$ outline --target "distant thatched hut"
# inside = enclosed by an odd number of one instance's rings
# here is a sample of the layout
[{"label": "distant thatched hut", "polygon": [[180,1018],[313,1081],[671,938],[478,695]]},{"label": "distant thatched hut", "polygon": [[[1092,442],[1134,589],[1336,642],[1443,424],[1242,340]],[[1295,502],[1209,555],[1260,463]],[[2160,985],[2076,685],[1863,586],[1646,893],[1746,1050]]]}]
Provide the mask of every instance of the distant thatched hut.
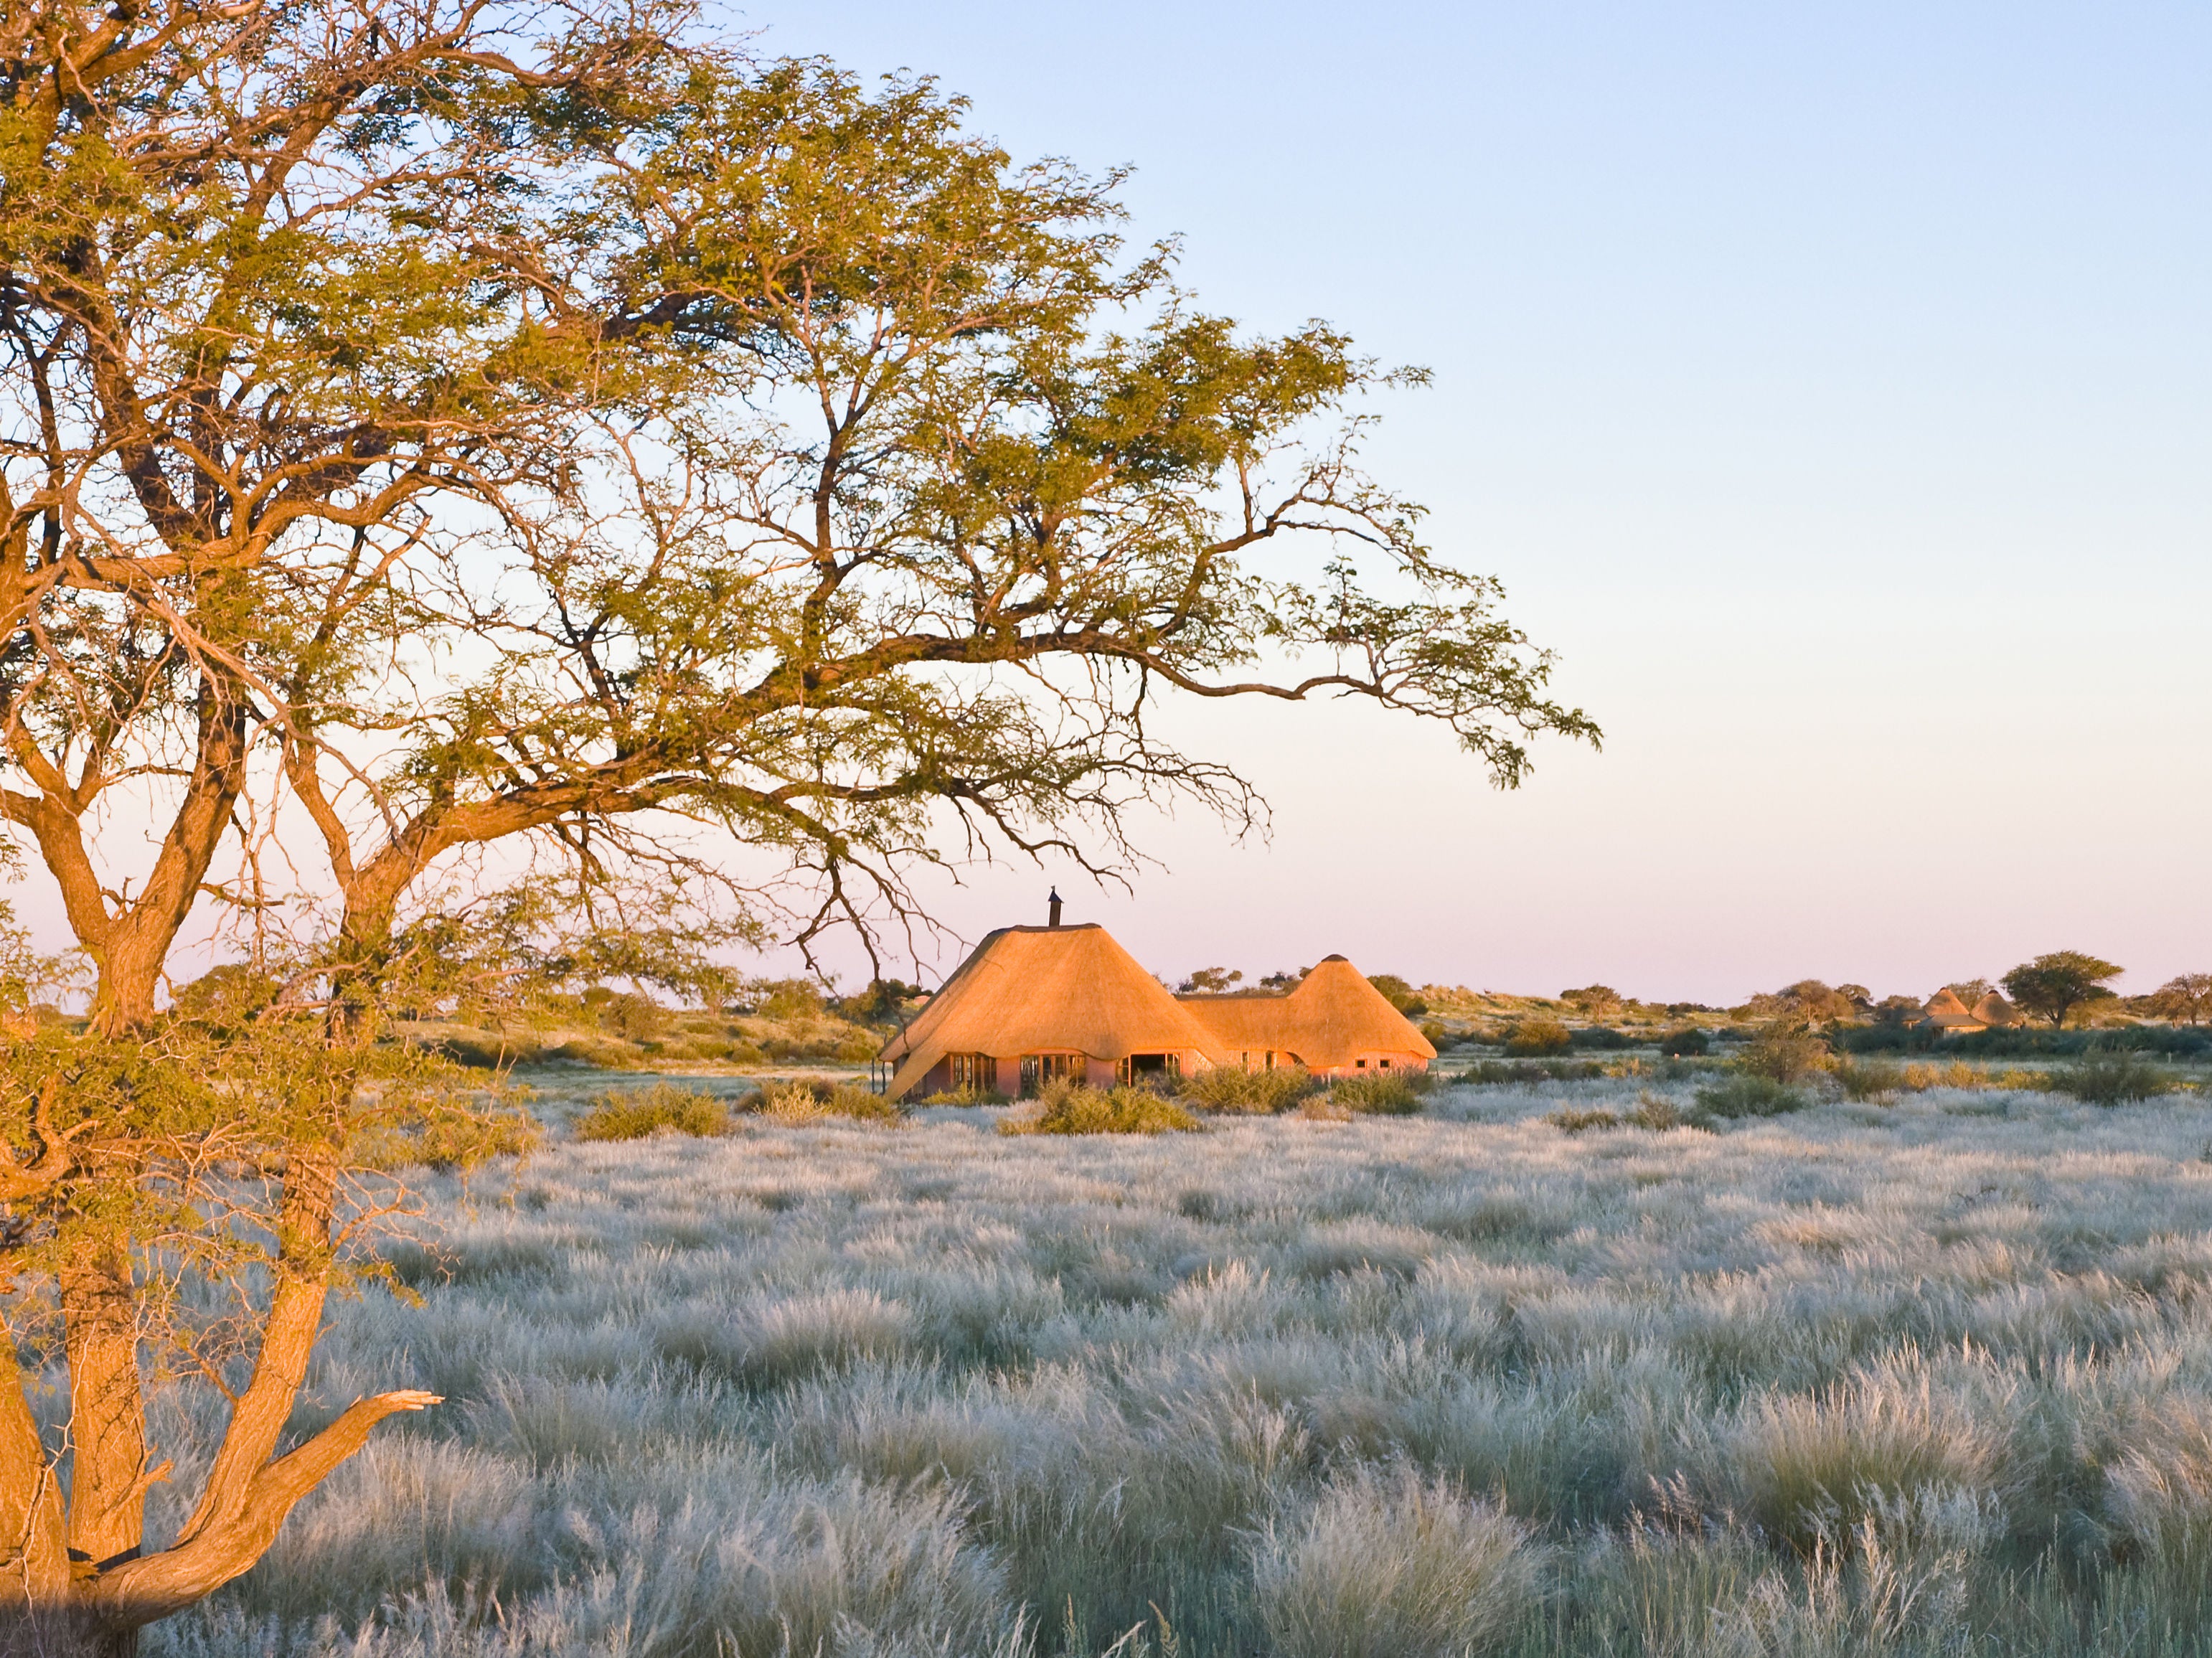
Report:
[{"label": "distant thatched hut", "polygon": [[2003,998],[1993,990],[1985,993],[1971,1009],[1948,987],[1930,997],[1916,1024],[1944,1034],[1970,1034],[1994,1027],[2003,1027],[2017,1023],[2017,1015]]},{"label": "distant thatched hut", "polygon": [[1340,954],[1324,958],[1287,996],[1256,993],[1181,997],[1177,999],[1208,1028],[1232,1062],[1249,1070],[1302,1065],[1317,1074],[1339,1077],[1374,1070],[1424,1070],[1437,1054],[1430,1042]]},{"label": "distant thatched hut", "polygon": [[1100,926],[1054,925],[1004,928],[988,935],[878,1058],[893,1071],[886,1090],[895,1099],[965,1090],[1027,1096],[1062,1076],[1098,1085],[1176,1076],[1218,1065],[1256,1069],[1302,1066],[1327,1077],[1425,1068],[1436,1050],[1341,955],[1327,957],[1289,994],[1173,997]]},{"label": "distant thatched hut", "polygon": [[962,1089],[1028,1095],[1049,1080],[1070,1076],[1099,1085],[1194,1070],[1224,1060],[1221,1049],[1207,1029],[1097,925],[1007,927],[988,935],[909,1025],[886,1045],[879,1058],[895,1068],[887,1090],[893,1098]]}]

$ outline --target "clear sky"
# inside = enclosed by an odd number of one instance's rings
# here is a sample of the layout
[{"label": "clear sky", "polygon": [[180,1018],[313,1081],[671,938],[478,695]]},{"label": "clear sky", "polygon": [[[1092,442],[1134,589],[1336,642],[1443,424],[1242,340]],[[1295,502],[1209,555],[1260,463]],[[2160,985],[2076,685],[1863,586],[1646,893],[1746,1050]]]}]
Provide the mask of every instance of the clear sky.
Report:
[{"label": "clear sky", "polygon": [[[1601,756],[1553,745],[1519,793],[1495,794],[1438,732],[1358,710],[1206,710],[1187,728],[1209,751],[1239,756],[1276,806],[1272,841],[1236,847],[1195,818],[1161,824],[1148,843],[1167,864],[1126,897],[1061,881],[1073,916],[1104,920],[1158,971],[1220,962],[1255,974],[1342,950],[1370,971],[1544,993],[1598,979],[1644,996],[1724,1001],[1806,975],[1917,993],[2057,947],[2089,949],[2129,966],[2128,990],[2212,964],[2212,655],[2204,647],[2212,509],[2212,9],[2199,4],[1218,4],[810,0],[735,13],[765,52],[826,52],[860,71],[926,70],[975,100],[974,123],[1017,152],[1137,167],[1127,195],[1137,235],[1184,234],[1184,276],[1209,306],[1268,328],[1326,316],[1382,358],[1429,365],[1435,388],[1391,398],[1375,470],[1431,508],[1434,543],[1508,584],[1510,615],[1563,658],[1555,688],[1607,728]],[[1040,917],[1045,878],[1012,865],[976,874],[945,906],[962,932]]]}]

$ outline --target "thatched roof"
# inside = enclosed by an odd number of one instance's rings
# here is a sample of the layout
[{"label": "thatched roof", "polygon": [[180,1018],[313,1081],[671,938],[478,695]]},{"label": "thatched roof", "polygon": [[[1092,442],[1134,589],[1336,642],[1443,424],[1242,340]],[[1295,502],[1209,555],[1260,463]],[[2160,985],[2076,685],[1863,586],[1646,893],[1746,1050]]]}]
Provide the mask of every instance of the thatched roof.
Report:
[{"label": "thatched roof", "polygon": [[1433,1060],[1437,1050],[1343,956],[1333,954],[1313,969],[1289,995],[1192,996],[1177,999],[1212,1031],[1220,1047],[1232,1053],[1273,1050],[1296,1054],[1310,1068],[1329,1069],[1350,1064],[1356,1055],[1370,1053],[1410,1053]]},{"label": "thatched roof", "polygon": [[1990,1026],[2008,1025],[2017,1022],[2016,1012],[2002,995],[1992,990],[1984,994],[1973,1007],[1972,1016],[1976,1020]]},{"label": "thatched roof", "polygon": [[1929,998],[1924,1007],[1924,1022],[1945,1028],[1977,1023],[1975,1016],[1955,993],[1947,987]]},{"label": "thatched roof", "polygon": [[1091,924],[1060,927],[1018,926],[988,935],[907,1028],[891,1039],[879,1057],[897,1066],[888,1092],[899,1098],[946,1054],[972,1052],[1002,1057],[1049,1051],[1078,1051],[1102,1060],[1119,1060],[1135,1053],[1194,1052],[1218,1060],[1222,1045],[1100,926]]}]

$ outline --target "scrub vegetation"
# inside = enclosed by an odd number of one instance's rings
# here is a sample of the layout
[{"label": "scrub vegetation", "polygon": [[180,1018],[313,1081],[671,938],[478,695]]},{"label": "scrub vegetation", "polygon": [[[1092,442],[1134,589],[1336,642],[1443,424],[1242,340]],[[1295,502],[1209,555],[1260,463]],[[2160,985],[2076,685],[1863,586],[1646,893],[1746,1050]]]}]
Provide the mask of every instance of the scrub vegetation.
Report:
[{"label": "scrub vegetation", "polygon": [[[1440,1087],[1409,1117],[1209,1114],[1200,1133],[1000,1136],[995,1110],[921,1109],[903,1129],[735,1111],[726,1136],[592,1142],[560,1126],[589,1102],[586,1084],[541,1083],[548,1142],[493,1186],[427,1174],[422,1230],[385,1247],[395,1282],[337,1306],[294,1432],[376,1389],[422,1388],[448,1402],[400,1421],[307,1498],[258,1568],[145,1637],[148,1658],[257,1653],[398,1658],[502,1655],[2136,1655],[2212,1651],[2212,1126],[2194,1091],[2102,1107],[2047,1088],[1895,1084],[1884,1104],[1819,1079],[1786,1116],[1707,1117],[1698,1073],[1623,1064],[1616,1076]],[[155,1541],[174,1531],[225,1413],[204,1386],[174,1382],[153,1404],[179,1477],[153,1488]]]}]

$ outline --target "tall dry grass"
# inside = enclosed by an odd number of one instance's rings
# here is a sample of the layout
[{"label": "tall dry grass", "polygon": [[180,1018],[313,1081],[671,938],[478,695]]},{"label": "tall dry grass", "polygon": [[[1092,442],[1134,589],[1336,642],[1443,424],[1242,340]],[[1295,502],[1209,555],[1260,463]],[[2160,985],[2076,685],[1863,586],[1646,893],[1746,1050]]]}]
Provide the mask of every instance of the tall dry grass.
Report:
[{"label": "tall dry grass", "polygon": [[[2105,1108],[2050,1091],[1935,1086],[1688,1131],[1693,1083],[1626,1077],[1442,1089],[1413,1117],[1219,1117],[1204,1135],[999,1136],[991,1112],[924,1108],[898,1133],[846,1119],[736,1116],[724,1138],[549,1142],[498,1196],[433,1175],[436,1234],[391,1247],[410,1303],[379,1290],[334,1308],[301,1431],[368,1390],[422,1386],[449,1402],[380,1438],[302,1506],[261,1567],[147,1640],[148,1657],[508,1658],[1093,1655],[1188,1658],[1333,1653],[2172,1658],[2212,1648],[2212,1124],[2192,1094]],[[179,1468],[155,1493],[156,1540],[175,1527],[221,1418],[204,1388],[160,1392],[161,1448]],[[1607,1117],[1570,1136],[1546,1119],[1565,1111]]]}]

